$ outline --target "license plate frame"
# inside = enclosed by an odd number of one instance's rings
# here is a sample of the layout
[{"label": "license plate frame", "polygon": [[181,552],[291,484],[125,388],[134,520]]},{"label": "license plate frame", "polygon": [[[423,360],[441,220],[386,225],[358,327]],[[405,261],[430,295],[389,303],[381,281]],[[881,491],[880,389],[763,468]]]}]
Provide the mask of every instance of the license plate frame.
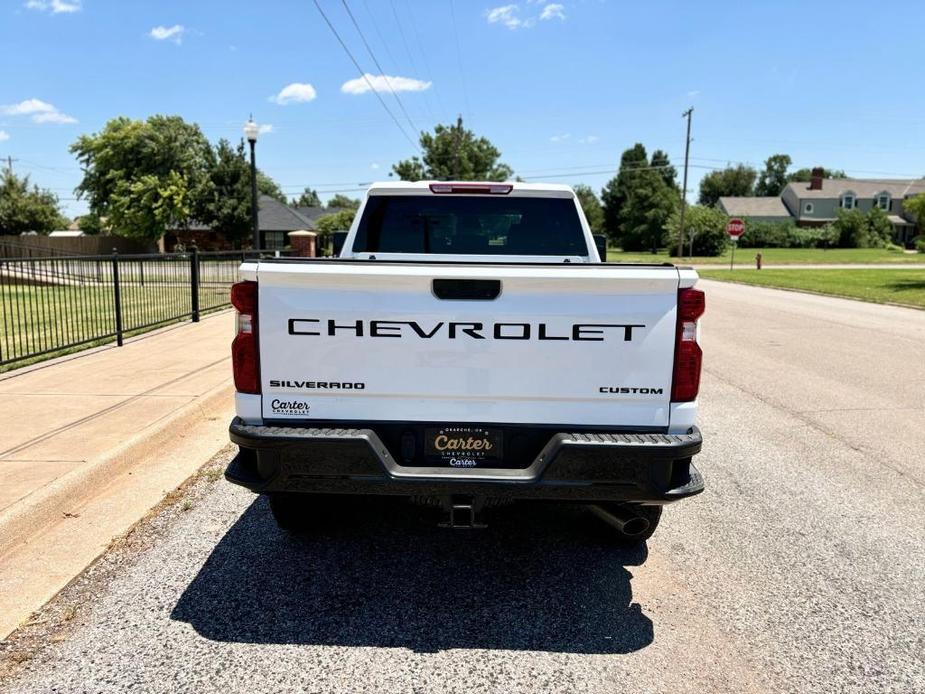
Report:
[{"label": "license plate frame", "polygon": [[473,426],[455,426],[429,427],[425,429],[424,436],[425,459],[430,466],[455,468],[504,467],[504,435],[502,430]]}]

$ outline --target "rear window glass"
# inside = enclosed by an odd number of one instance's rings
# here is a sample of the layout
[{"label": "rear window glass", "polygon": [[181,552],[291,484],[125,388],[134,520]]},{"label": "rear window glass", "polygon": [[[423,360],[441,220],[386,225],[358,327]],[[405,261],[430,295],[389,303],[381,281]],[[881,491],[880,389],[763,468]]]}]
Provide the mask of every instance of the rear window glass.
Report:
[{"label": "rear window glass", "polygon": [[444,196],[371,196],[365,208],[353,246],[353,252],[456,254],[478,255],[587,255],[587,247],[574,200],[565,198],[483,197],[450,195]]}]

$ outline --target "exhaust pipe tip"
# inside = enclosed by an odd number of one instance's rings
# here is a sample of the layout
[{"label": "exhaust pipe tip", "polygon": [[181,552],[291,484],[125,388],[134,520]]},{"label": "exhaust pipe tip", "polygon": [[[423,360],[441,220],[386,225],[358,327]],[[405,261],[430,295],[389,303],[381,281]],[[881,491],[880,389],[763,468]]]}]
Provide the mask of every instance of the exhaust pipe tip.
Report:
[{"label": "exhaust pipe tip", "polygon": [[650,525],[648,520],[640,516],[636,516],[628,520],[623,523],[622,532],[629,536],[638,536],[644,534],[649,529]]},{"label": "exhaust pipe tip", "polygon": [[625,508],[606,508],[595,504],[590,506],[593,513],[599,518],[616,529],[622,534],[629,538],[641,536],[649,530],[651,523],[646,517],[636,514]]}]

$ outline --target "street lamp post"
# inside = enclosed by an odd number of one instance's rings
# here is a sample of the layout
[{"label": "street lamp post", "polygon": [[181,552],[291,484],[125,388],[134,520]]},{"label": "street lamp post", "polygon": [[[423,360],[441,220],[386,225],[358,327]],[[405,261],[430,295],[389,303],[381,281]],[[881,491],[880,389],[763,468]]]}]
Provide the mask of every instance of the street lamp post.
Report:
[{"label": "street lamp post", "polygon": [[250,147],[251,179],[251,210],[253,230],[253,249],[256,250],[260,249],[261,245],[258,216],[257,181],[255,157],[255,147],[259,131],[258,126],[251,117],[244,127],[244,134],[249,143]]}]

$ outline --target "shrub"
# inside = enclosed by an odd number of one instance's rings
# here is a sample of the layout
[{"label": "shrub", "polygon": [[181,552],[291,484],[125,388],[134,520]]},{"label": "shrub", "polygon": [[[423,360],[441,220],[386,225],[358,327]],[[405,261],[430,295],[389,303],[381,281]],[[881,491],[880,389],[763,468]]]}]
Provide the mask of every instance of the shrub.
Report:
[{"label": "shrub", "polygon": [[[720,256],[730,244],[725,227],[728,218],[725,214],[714,208],[699,205],[689,207],[686,212],[685,219],[685,225],[684,254],[690,253],[691,234],[693,237],[693,256]],[[680,225],[679,213],[675,212],[670,216],[666,226],[669,238],[669,251],[670,255],[676,255]]]},{"label": "shrub", "polygon": [[920,253],[925,253],[925,236],[919,236],[915,238],[915,246],[916,250]]},{"label": "shrub", "polygon": [[845,248],[883,248],[892,242],[892,227],[885,213],[875,206],[866,215],[858,209],[838,210],[838,218],[833,225],[838,232],[838,246]]}]

